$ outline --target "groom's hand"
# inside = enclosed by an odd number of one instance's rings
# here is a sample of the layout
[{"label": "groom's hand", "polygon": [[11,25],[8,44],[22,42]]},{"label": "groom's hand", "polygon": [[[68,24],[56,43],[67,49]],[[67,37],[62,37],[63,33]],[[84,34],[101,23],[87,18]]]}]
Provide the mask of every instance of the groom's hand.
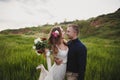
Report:
[{"label": "groom's hand", "polygon": [[64,61],[62,59],[55,57],[54,56],[54,60],[58,66],[59,65]]}]

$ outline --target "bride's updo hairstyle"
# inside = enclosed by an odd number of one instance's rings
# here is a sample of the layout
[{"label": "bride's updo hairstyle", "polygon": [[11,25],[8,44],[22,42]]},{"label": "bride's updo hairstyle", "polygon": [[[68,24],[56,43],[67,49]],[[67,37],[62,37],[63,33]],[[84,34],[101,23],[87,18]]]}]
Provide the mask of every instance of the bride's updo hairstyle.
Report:
[{"label": "bride's updo hairstyle", "polygon": [[61,27],[60,26],[56,26],[52,28],[50,32],[49,39],[48,38],[50,45],[51,43],[51,49],[52,47],[53,54],[57,54],[58,53],[58,49],[56,45],[57,45],[61,44],[62,34]]}]

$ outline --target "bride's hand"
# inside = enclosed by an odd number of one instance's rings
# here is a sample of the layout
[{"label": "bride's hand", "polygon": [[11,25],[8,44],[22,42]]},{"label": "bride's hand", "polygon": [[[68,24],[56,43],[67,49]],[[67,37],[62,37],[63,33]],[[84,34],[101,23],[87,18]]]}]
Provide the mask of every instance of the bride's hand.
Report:
[{"label": "bride's hand", "polygon": [[49,49],[46,48],[44,49],[46,56],[50,56],[50,52]]},{"label": "bride's hand", "polygon": [[45,48],[44,52],[45,51],[46,54],[49,50],[50,49]]},{"label": "bride's hand", "polygon": [[54,60],[58,66],[59,65],[64,61],[62,59],[55,57],[54,56]]}]

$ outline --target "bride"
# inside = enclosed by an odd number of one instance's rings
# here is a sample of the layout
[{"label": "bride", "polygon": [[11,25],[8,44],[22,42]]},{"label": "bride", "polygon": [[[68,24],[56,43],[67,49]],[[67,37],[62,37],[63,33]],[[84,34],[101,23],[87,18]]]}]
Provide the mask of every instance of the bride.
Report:
[{"label": "bride", "polygon": [[[57,26],[58,27],[53,27],[50,33],[49,39],[48,39],[51,45],[52,53],[55,60],[59,60],[59,63],[61,60],[61,64],[59,65],[54,62],[54,63],[50,69],[50,64],[51,64],[49,60],[47,60],[48,66],[48,70],[47,72],[43,65],[41,65],[41,74],[40,72],[41,76],[40,74],[41,79],[38,80],[63,80],[65,79],[66,67],[67,59],[68,47],[67,47],[65,42],[64,39],[64,32],[62,28]],[[45,50],[46,54],[49,53],[50,53],[48,49]],[[42,74],[47,74],[43,76]],[[42,71],[43,70],[45,71]]]}]

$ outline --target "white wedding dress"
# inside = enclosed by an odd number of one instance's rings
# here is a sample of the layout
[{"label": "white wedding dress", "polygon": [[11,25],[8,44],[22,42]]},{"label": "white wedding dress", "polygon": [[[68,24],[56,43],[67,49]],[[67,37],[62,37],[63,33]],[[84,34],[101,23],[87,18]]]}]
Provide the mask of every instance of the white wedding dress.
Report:
[{"label": "white wedding dress", "polygon": [[47,55],[47,59],[48,71],[45,69],[43,65],[39,66],[41,68],[41,72],[39,78],[39,80],[64,80],[65,79],[66,67],[67,59],[68,49],[66,50],[62,50],[58,48],[58,53],[56,57],[63,60],[62,64],[58,65],[55,63],[51,66],[51,60],[49,55]]}]

